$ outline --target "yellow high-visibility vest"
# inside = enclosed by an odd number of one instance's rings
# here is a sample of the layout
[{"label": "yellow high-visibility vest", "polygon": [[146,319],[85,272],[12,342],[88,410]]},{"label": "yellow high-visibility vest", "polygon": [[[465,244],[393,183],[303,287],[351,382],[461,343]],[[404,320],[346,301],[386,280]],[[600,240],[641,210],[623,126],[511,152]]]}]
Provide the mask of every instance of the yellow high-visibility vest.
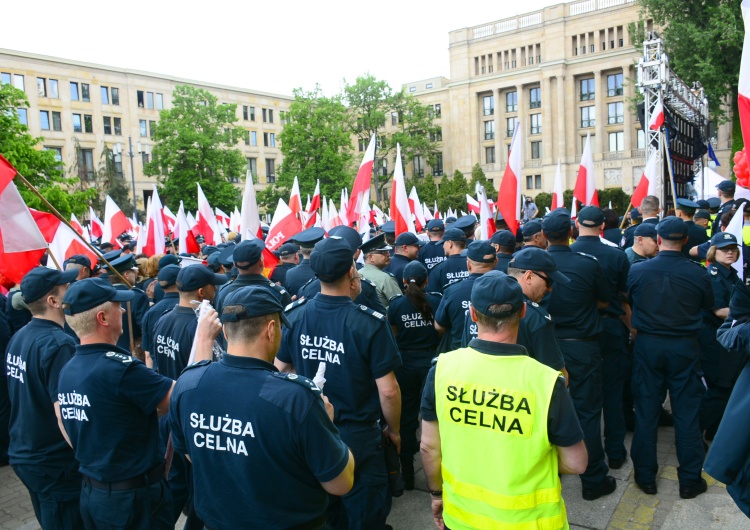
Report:
[{"label": "yellow high-visibility vest", "polygon": [[547,424],[549,407],[558,372],[526,356],[516,355],[487,355],[470,348],[462,348],[440,356],[436,367],[435,380],[436,409],[440,432],[442,458],[443,514],[445,524],[453,530],[472,529],[554,530],[569,528],[558,472],[558,456],[556,448],[549,442]]}]

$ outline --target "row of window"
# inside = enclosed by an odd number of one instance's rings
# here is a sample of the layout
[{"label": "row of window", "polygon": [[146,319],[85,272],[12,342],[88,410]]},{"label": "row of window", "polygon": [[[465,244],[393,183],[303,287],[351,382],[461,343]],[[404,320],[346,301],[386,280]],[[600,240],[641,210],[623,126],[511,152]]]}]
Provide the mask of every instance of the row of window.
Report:
[{"label": "row of window", "polygon": [[[611,97],[622,96],[624,92],[623,85],[623,73],[613,74],[607,76],[607,97]],[[579,85],[580,101],[594,100],[596,93],[595,78],[585,78],[579,80]]]},{"label": "row of window", "polygon": [[[82,180],[93,181],[96,177],[96,173],[94,161],[94,153],[93,149],[81,148],[77,150],[77,161],[78,175]],[[44,146],[44,150],[55,152],[55,158],[59,163],[59,168],[62,169],[62,147],[52,146]],[[112,154],[115,168],[115,172],[118,177],[122,177],[122,156]],[[143,165],[149,163],[150,159],[150,155],[145,152],[141,154]]]},{"label": "row of window", "polygon": [[[274,183],[276,175],[275,166],[276,159],[265,158],[266,180],[267,183]],[[258,176],[257,167],[257,158],[246,157],[247,163],[247,168],[255,178]],[[235,178],[232,182],[238,182],[239,180]]]},{"label": "row of window", "polygon": [[[542,133],[542,114],[533,114],[529,116],[530,122],[529,134],[536,135]],[[494,121],[484,121],[484,140],[493,140],[495,137],[495,126]],[[506,137],[512,137],[514,133],[519,120],[517,117],[506,118]]]},{"label": "row of window", "polygon": [[[541,90],[538,86],[529,90],[529,109],[536,109],[541,108]],[[506,105],[506,112],[518,112],[518,93],[515,91],[505,93]],[[483,96],[483,116],[494,115],[495,105],[495,100],[494,95]]]},{"label": "row of window", "polygon": [[[413,156],[413,175],[420,178],[423,178],[425,174],[425,162],[423,157],[419,155]],[[443,157],[442,153],[437,153],[435,156],[435,162],[432,168],[432,176],[442,176],[444,171],[443,166]],[[384,167],[387,175],[387,166],[385,166],[386,160],[382,159],[384,164],[380,167]]]},{"label": "row of window", "polygon": [[[245,131],[244,140],[245,145],[250,146],[257,146],[258,144],[256,131]],[[275,138],[275,133],[271,133],[263,132],[263,145],[266,147],[276,147]]]},{"label": "row of window", "polygon": [[494,53],[490,53],[474,57],[474,76],[492,73],[496,71],[507,70],[515,68],[520,64],[521,67],[528,66],[541,63],[541,43],[530,45]]},{"label": "row of window", "polygon": [[[624,26],[617,26],[604,29],[598,31],[598,44],[602,52],[608,49],[622,48],[625,46],[624,35]],[[578,35],[571,36],[572,52],[573,56],[582,55],[589,53],[595,53],[596,49],[595,38],[595,33],[593,31]]]},{"label": "row of window", "polygon": [[[255,121],[256,117],[255,106],[242,105],[242,112],[243,120],[248,121]],[[274,110],[270,109],[262,108],[262,119],[263,123],[274,123]],[[280,111],[279,113],[282,125],[286,123],[288,119],[288,112]]]},{"label": "row of window", "polygon": [[[624,102],[616,102],[607,104],[608,117],[607,118],[607,124],[610,125],[620,124],[624,123]],[[588,128],[595,127],[596,121],[595,106],[585,106],[580,108],[580,128]]]}]

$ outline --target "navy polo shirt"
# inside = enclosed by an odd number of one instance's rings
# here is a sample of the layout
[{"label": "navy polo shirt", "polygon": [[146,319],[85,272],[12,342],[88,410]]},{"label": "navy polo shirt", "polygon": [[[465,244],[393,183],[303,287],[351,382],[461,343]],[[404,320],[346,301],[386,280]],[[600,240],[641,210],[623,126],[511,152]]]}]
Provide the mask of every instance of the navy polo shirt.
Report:
[{"label": "navy polo shirt", "polygon": [[603,312],[608,315],[618,317],[625,314],[621,302],[621,293],[627,293],[627,279],[630,268],[630,263],[624,251],[620,249],[602,243],[598,236],[580,236],[570,247],[572,251],[593,255],[598,261],[610,288],[611,297],[610,304]]},{"label": "navy polo shirt", "polygon": [[619,246],[622,240],[623,230],[618,227],[614,227],[603,230],[603,238]]},{"label": "navy polo shirt", "polygon": [[[385,314],[386,309],[381,302],[377,292],[377,286],[370,280],[361,277],[361,293],[355,298],[354,303],[360,305],[364,305],[380,313]],[[313,278],[304,285],[298,292],[298,298],[304,297],[309,299],[314,297],[316,294],[321,292],[320,281],[318,278]]]},{"label": "navy polo shirt", "polygon": [[467,259],[465,255],[453,255],[448,257],[442,262],[433,268],[429,273],[428,282],[431,291],[444,293],[447,286],[469,276],[467,264]]},{"label": "navy polo shirt", "polygon": [[[729,307],[730,300],[734,284],[740,281],[739,277],[736,271],[733,267],[725,267],[721,265],[711,264],[707,267],[708,276],[710,280],[714,296],[714,309]],[[708,322],[715,327],[719,327],[725,321],[716,316],[712,310],[704,310],[704,314]]]},{"label": "navy polo shirt", "polygon": [[435,314],[435,321],[442,327],[447,329],[446,333],[450,333],[450,350],[460,348],[466,319],[466,315],[469,311],[471,295],[473,284],[482,274],[475,273],[462,280],[446,289],[445,293]]},{"label": "navy polo shirt", "polygon": [[310,258],[303,258],[295,268],[287,272],[286,277],[286,285],[289,292],[293,294],[297,294],[301,287],[311,279],[315,277],[315,274],[310,265]]},{"label": "navy polo shirt", "polygon": [[177,379],[182,371],[187,365],[197,329],[198,321],[195,311],[190,307],[175,306],[173,310],[166,313],[156,323],[152,337],[152,347],[151,353],[155,362],[154,367],[157,372],[172,379]]},{"label": "navy polo shirt", "polygon": [[632,306],[632,324],[639,332],[662,335],[682,337],[688,334],[695,334],[702,326],[702,310],[711,310],[715,308],[714,293],[706,271],[699,265],[683,257],[680,251],[661,250],[655,258],[632,265],[628,280],[628,291]]},{"label": "navy polo shirt", "polygon": [[286,276],[288,272],[296,266],[296,264],[287,262],[280,262],[274,269],[269,279],[273,282],[278,283],[286,289],[287,287]]},{"label": "navy polo shirt", "polygon": [[[432,320],[427,321],[412,303],[407,296],[401,296],[392,301],[388,309],[388,322],[397,330],[396,337],[397,344],[404,360],[408,359],[421,366],[428,366],[440,342],[440,338],[435,328]],[[434,316],[443,297],[438,293],[424,292]]]},{"label": "navy polo shirt", "polygon": [[103,482],[122,481],[144,474],[163,462],[163,455],[159,453],[159,433],[156,407],[170,390],[173,381],[151,370],[141,361],[129,355],[127,351],[110,344],[77,345],[74,357],[63,367],[60,374],[58,392],[63,425],[72,443],[81,474]]},{"label": "navy polo shirt", "polygon": [[395,278],[399,288],[404,289],[403,280],[403,270],[406,265],[412,261],[404,255],[394,254],[391,259],[389,265],[384,268],[383,271],[392,274]]},{"label": "navy polo shirt", "polygon": [[375,380],[388,375],[402,364],[398,349],[385,316],[362,305],[356,305],[347,297],[320,294],[292,308],[287,315],[293,326],[283,333],[281,346],[277,356],[280,361],[293,364],[298,374],[311,378],[316,374],[320,362],[327,362],[325,392],[335,410],[335,423],[348,422],[373,423],[380,418],[381,411],[378,391]]},{"label": "navy polo shirt", "polygon": [[[146,313],[150,307],[149,299],[143,291],[137,288],[131,288],[135,293],[135,297],[129,302],[131,309],[131,318],[133,325],[133,339],[139,339],[142,337],[142,331],[141,324]],[[127,311],[122,315],[123,323],[123,332],[117,342],[117,346],[130,352],[129,321]],[[124,283],[112,284],[118,290],[130,290]],[[128,302],[122,302],[123,309],[127,309]]]},{"label": "navy polo shirt", "polygon": [[417,259],[430,271],[440,263],[446,259],[442,242],[438,241],[428,241],[420,250]]},{"label": "navy polo shirt", "polygon": [[6,372],[8,384],[8,394],[11,402],[9,459],[11,464],[36,465],[52,469],[66,467],[74,458],[73,451],[64,439],[58,427],[54,404],[58,399],[58,378],[63,367],[73,356],[77,343],[56,323],[47,319],[33,318],[30,322],[14,335],[6,350]]},{"label": "navy polo shirt", "polygon": [[179,292],[166,292],[162,300],[154,304],[146,313],[142,322],[142,346],[143,350],[153,353],[153,349],[152,340],[154,327],[157,321],[168,311],[172,309],[179,304]]},{"label": "navy polo shirt", "polygon": [[175,451],[190,456],[195,484],[211,495],[195,495],[195,508],[199,518],[212,528],[289,528],[316,521],[325,522],[328,495],[319,483],[335,479],[348,464],[349,452],[326,413],[319,390],[311,388],[310,383],[300,376],[280,374],[272,364],[259,359],[224,354],[220,362],[192,365],[178,380],[171,398],[169,418]]},{"label": "navy polo shirt", "polygon": [[[559,377],[556,382],[552,393],[548,415],[548,437],[551,444],[562,447],[570,447],[583,440],[583,433],[563,377]],[[476,338],[469,343],[469,347],[483,354],[504,356],[519,355],[527,355],[526,351],[521,345],[492,342]],[[428,372],[423,393],[420,411],[421,417],[427,421],[438,421],[435,403],[435,376],[436,364]]]},{"label": "navy polo shirt", "polygon": [[554,321],[558,339],[571,338],[577,339],[592,338],[603,331],[603,325],[596,305],[596,301],[607,302],[611,300],[611,289],[596,258],[572,251],[569,246],[554,245],[548,249],[557,266],[558,271],[566,275],[571,281],[567,284],[555,283],[549,299],[548,310]]},{"label": "navy polo shirt", "polygon": [[694,261],[701,261],[697,258],[692,258],[689,254],[690,249],[706,242],[709,240],[706,229],[700,226],[696,225],[694,221],[684,221],[688,229],[688,241],[683,245],[682,252],[683,256]]},{"label": "navy polo shirt", "polygon": [[494,269],[502,272],[507,274],[508,266],[509,262],[513,259],[513,255],[511,254],[497,253],[496,256],[498,261]]}]

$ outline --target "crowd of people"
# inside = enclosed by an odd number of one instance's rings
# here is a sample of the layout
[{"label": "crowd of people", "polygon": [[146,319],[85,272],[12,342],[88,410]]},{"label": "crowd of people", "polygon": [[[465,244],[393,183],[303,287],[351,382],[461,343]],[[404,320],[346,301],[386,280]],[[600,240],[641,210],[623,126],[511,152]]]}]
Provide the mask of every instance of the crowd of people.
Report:
[{"label": "crowd of people", "polygon": [[[173,528],[184,512],[188,529],[285,528],[386,529],[393,497],[415,488],[415,457],[420,451],[437,528],[461,529],[545,524],[545,529],[568,527],[559,474],[579,474],[582,499],[592,501],[615,492],[616,480],[608,473],[632,458],[636,485],[646,494],[658,493],[657,431],[660,425],[675,425],[680,498],[691,499],[708,490],[701,475],[709,443],[726,444],[724,414],[742,417],[731,393],[743,369],[750,344],[750,294],[734,268],[746,243],[725,230],[741,203],[733,199],[734,185],[727,180],[712,201],[677,200],[674,211],[662,212],[658,197],[648,196],[623,219],[611,210],[587,205],[574,220],[564,207],[542,216],[531,200],[524,206],[524,223],[516,235],[500,224],[489,240],[480,240],[475,216],[429,220],[422,234],[398,233],[390,220],[364,238],[352,227],[310,228],[292,236],[276,252],[280,262],[268,275],[262,239],[244,240],[232,232],[220,246],[202,245],[200,255],[135,256],[125,235],[117,249],[102,244],[99,264],[79,255],[68,258],[61,271],[40,264],[0,303],[0,345],[6,353],[6,376],[0,390],[0,450],[28,490],[39,524],[45,529]],[[742,510],[750,516],[742,481],[747,454],[728,451],[708,457]],[[629,453],[625,443],[627,430],[635,431]]]}]

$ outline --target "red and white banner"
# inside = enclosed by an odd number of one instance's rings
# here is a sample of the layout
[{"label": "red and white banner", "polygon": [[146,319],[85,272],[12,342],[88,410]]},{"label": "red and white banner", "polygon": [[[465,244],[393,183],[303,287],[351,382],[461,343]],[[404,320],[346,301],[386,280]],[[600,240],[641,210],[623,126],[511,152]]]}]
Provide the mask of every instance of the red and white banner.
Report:
[{"label": "red and white banner", "polygon": [[191,230],[190,222],[185,214],[183,202],[181,200],[177,216],[176,224],[173,230],[173,238],[179,240],[178,252],[181,254],[183,253],[196,254],[200,252],[200,247],[196,240],[195,236]]},{"label": "red and white banner", "polygon": [[414,217],[414,221],[417,232],[421,232],[426,226],[426,220],[423,213],[420,200],[415,186],[413,186],[410,192],[408,200],[410,210]]},{"label": "red and white banner", "polygon": [[480,219],[480,240],[489,240],[496,231],[496,227],[494,218],[492,215],[484,187],[478,185],[477,193],[479,200],[480,209],[479,213]]},{"label": "red and white banner", "polygon": [[664,114],[663,100],[660,95],[650,117],[648,126],[650,130],[659,130],[664,123],[665,119]]},{"label": "red and white banner", "polygon": [[230,224],[230,216],[225,213],[217,207],[214,207],[215,214],[217,221],[221,227],[229,228]]},{"label": "red and white banner", "polygon": [[176,215],[172,213],[166,204],[164,204],[162,210],[164,221],[165,230],[167,231],[167,234],[172,231],[176,223]]},{"label": "red and white banner", "polygon": [[631,203],[633,207],[640,207],[642,200],[648,195],[656,195],[657,189],[656,187],[658,178],[657,169],[657,159],[658,151],[653,148],[644,168],[644,170],[640,180],[631,198]]},{"label": "red and white banner", "polygon": [[365,199],[364,194],[369,195],[373,170],[374,166],[376,146],[376,135],[373,134],[366,151],[354,182],[350,199],[346,208],[345,216],[348,221],[343,224],[349,225],[358,219],[361,208],[361,204]]},{"label": "red and white banner", "polygon": [[300,189],[298,180],[297,176],[295,176],[291,191],[289,202],[289,207],[293,214],[299,217],[299,215],[303,210],[302,206]]},{"label": "red and white banner", "polygon": [[404,232],[409,232],[416,233],[411,217],[411,212],[409,207],[409,203],[406,191],[401,157],[400,144],[397,144],[397,150],[390,206],[392,219],[395,223],[395,237]]},{"label": "red and white banner", "polygon": [[74,255],[83,255],[89,258],[92,264],[96,263],[98,256],[93,252],[89,248],[82,240],[82,235],[78,234],[54,215],[50,213],[30,209],[31,214],[44,239],[49,243],[49,251],[54,259],[48,259],[47,264],[47,268],[58,269],[57,264],[62,270],[65,260]]},{"label": "red and white banner", "polygon": [[424,219],[425,218],[426,222],[428,222],[434,218],[433,214],[430,212],[429,207],[425,204],[427,203],[423,203],[422,205],[423,215]]},{"label": "red and white banner", "polygon": [[508,160],[498,193],[497,208],[502,215],[512,233],[516,234],[518,230],[520,222],[521,194],[522,162],[523,164],[522,151],[523,137],[521,124],[517,123],[516,128],[511,143]]},{"label": "red and white banner", "polygon": [[328,230],[336,226],[340,226],[344,224],[338,211],[332,199],[329,199],[328,211],[329,221],[329,226]]},{"label": "red and white banner", "polygon": [[131,232],[132,228],[131,222],[120,209],[108,194],[106,198],[104,219],[102,235],[102,242],[109,242],[114,245],[121,246],[117,238],[124,232]]},{"label": "red and white banner", "polygon": [[302,230],[302,226],[300,221],[285,202],[280,198],[277,207],[273,217],[265,243],[265,248],[272,252],[282,245],[284,242]]},{"label": "red and white banner", "polygon": [[745,29],[738,87],[738,105],[743,142],[747,149],[745,156],[749,156],[747,152],[750,147],[750,0],[743,0],[741,6]]},{"label": "red and white banner", "polygon": [[142,249],[143,253],[150,257],[156,254],[164,254],[166,249],[164,236],[165,232],[164,220],[162,213],[162,205],[155,184],[150,203],[150,210],[147,214],[146,225],[144,230],[145,234],[145,242]]},{"label": "red and white banner", "polygon": [[467,207],[470,212],[476,215],[480,214],[480,203],[468,194],[466,194]]},{"label": "red and white banner", "polygon": [[305,229],[312,227],[319,223],[319,218],[318,211],[321,207],[320,184],[319,180],[317,180],[316,186],[311,202],[308,195],[308,201],[309,203],[306,209],[307,217],[305,224]]},{"label": "red and white banner", "polygon": [[197,223],[195,228],[199,234],[203,235],[206,245],[217,245],[221,243],[221,233],[214,213],[199,183],[196,183],[198,190],[198,206]]},{"label": "red and white banner", "polygon": [[563,196],[563,179],[562,174],[561,163],[558,159],[558,164],[554,182],[552,198],[550,210],[554,210],[561,207],[564,207]]},{"label": "red and white banner", "polygon": [[436,219],[441,219],[440,212],[439,212],[436,200],[434,201],[433,218]]},{"label": "red and white banner", "polygon": [[574,197],[585,206],[593,205],[599,207],[598,194],[595,185],[594,165],[590,142],[590,132],[587,137],[583,151],[574,192]]},{"label": "red and white banner", "polygon": [[102,237],[103,233],[104,225],[100,219],[96,215],[92,207],[89,208],[90,229],[89,227],[90,234],[93,239],[98,239]]},{"label": "red and white banner", "polygon": [[321,216],[322,217],[321,221],[321,225],[323,229],[327,232],[332,228],[330,224],[330,219],[329,214],[328,201],[324,196],[322,199]]}]

